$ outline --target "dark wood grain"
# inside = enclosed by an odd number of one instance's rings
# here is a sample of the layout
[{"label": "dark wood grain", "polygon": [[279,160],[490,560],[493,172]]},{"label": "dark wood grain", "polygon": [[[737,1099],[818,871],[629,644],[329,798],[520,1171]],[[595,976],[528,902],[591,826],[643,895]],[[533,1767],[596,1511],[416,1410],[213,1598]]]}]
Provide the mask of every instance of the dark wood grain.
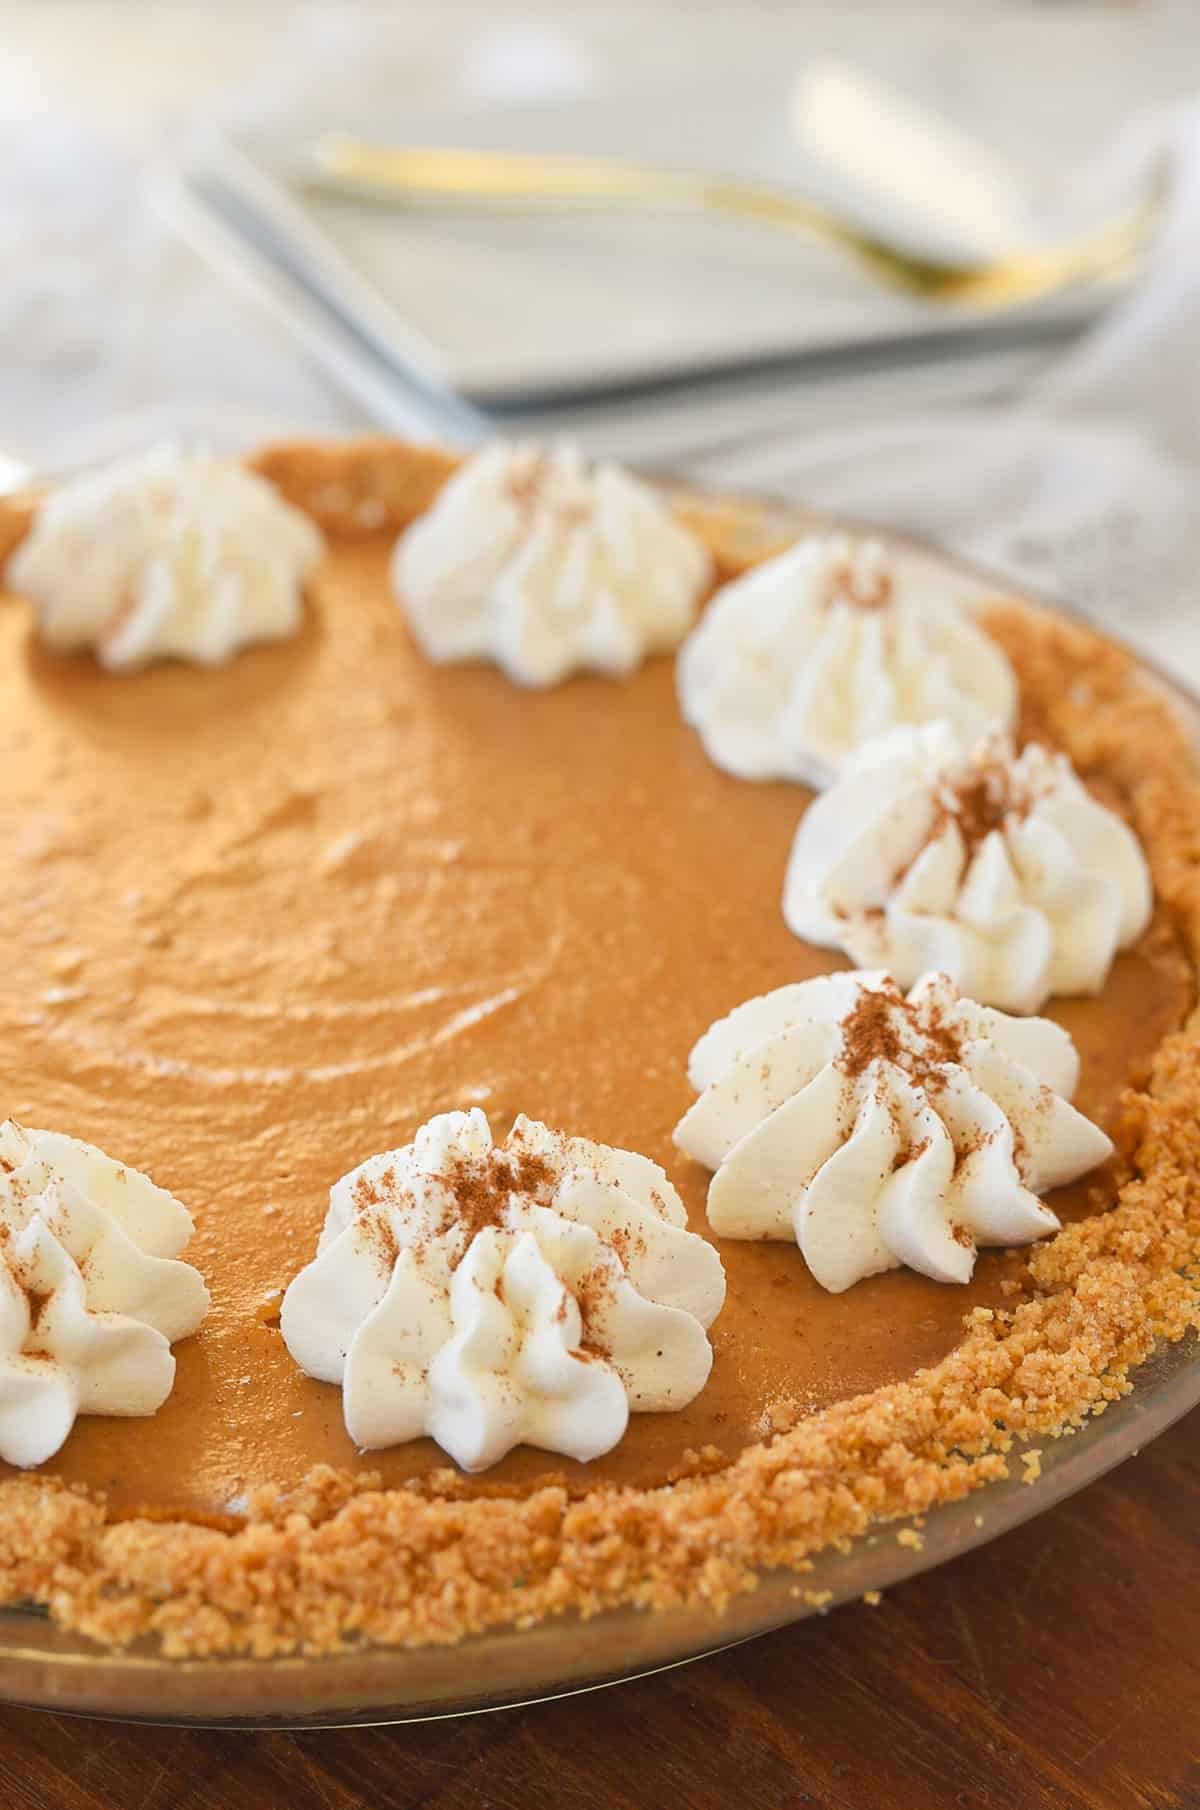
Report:
[{"label": "dark wood grain", "polygon": [[878,1608],[857,1605],[692,1666],[604,1692],[497,1715],[393,1729],[266,1735],[124,1728],[26,1712],[0,1712],[0,1806],[7,1810],[700,1810],[726,1805],[761,1810],[1189,1810],[1200,1805],[1200,1424],[1199,1412],[1111,1476],[1023,1529],[890,1594]]}]

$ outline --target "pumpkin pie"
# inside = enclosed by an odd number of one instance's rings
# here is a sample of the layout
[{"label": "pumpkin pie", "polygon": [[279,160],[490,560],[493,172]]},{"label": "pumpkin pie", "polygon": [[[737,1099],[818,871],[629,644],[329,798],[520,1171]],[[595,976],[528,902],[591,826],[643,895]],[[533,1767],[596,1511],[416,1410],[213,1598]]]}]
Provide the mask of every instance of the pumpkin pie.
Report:
[{"label": "pumpkin pie", "polygon": [[[792,778],[748,782],[714,763],[679,709],[670,657],[528,689],[491,664],[430,661],[396,607],[391,570],[396,536],[428,512],[456,469],[451,454],[384,441],[270,447],[249,463],[324,535],[324,556],[301,546],[306,602],[299,624],[214,670],[173,661],[120,672],[44,644],[16,591],[0,598],[0,1100],[1,1116],[70,1133],[120,1157],[187,1204],[196,1226],[186,1253],[212,1295],[204,1323],[176,1345],[174,1389],[150,1418],[80,1417],[52,1461],[0,1474],[0,1587],[5,1601],[46,1601],[61,1624],[111,1644],[152,1632],[170,1655],[333,1649],[353,1638],[414,1645],[574,1610],[727,1602],[768,1566],[790,1565],[885,1518],[961,1497],[1005,1472],[1014,1438],[1062,1433],[1125,1391],[1152,1346],[1195,1325],[1200,1244],[1200,1048],[1193,1020],[1200,935],[1200,789],[1189,726],[1128,653],[1078,623],[998,594],[978,622],[1017,676],[1016,741],[1066,753],[1087,789],[1136,833],[1154,878],[1154,911],[1093,994],[1055,996],[1038,1009],[1070,1034],[1081,1059],[1075,1106],[1114,1142],[1103,1165],[1046,1196],[1063,1229],[1039,1244],[983,1251],[962,1285],[894,1267],[836,1293],[820,1286],[793,1242],[717,1239],[727,1283],[708,1383],[679,1411],[636,1414],[613,1449],[584,1462],[523,1445],[471,1475],[425,1436],[364,1453],[348,1437],[340,1393],[293,1362],[280,1328],[283,1294],[314,1251],[331,1186],[374,1153],[404,1147],[437,1114],[481,1107],[498,1138],[521,1114],[659,1163],[683,1197],[692,1233],[708,1238],[708,1168],[676,1148],[671,1133],[694,1105],[686,1052],[737,1004],[850,966],[838,948],[793,933],[779,903],[806,791]],[[706,550],[709,587],[745,576],[779,548],[765,510],[678,495],[675,521]],[[22,545],[34,503],[0,510],[0,555]]]}]

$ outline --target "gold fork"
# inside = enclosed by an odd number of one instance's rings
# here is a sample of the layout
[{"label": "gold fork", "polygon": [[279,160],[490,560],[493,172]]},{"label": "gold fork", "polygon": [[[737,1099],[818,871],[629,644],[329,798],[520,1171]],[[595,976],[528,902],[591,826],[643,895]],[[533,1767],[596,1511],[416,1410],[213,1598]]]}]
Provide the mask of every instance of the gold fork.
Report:
[{"label": "gold fork", "polygon": [[433,199],[490,207],[518,204],[589,204],[714,213],[806,235],[843,250],[892,285],[934,301],[1000,307],[1034,300],[1084,282],[1119,281],[1132,273],[1162,213],[1168,185],[1165,168],[1159,170],[1139,202],[1105,222],[1062,241],[989,259],[945,259],[916,253],[805,198],[767,183],[714,176],[630,160],[583,155],[480,151],[454,148],[376,145],[349,133],[330,133],[318,139],[302,180],[315,189],[390,204]]}]

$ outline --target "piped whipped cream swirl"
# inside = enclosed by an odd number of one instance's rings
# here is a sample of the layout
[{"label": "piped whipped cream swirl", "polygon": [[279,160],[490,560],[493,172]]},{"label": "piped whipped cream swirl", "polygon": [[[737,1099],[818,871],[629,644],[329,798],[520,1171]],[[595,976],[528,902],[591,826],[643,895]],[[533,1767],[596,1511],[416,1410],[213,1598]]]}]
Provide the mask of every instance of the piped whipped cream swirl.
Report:
[{"label": "piped whipped cream swirl", "polygon": [[591,670],[612,676],[628,675],[650,654],[674,649],[692,625],[712,567],[702,543],[678,521],[654,491],[614,464],[588,466],[575,448],[498,443],[471,457],[443,488],[432,507],[403,534],[396,546],[392,571],[394,589],[425,655],[434,662],[493,661],[516,683],[533,687],[552,686],[577,671]]},{"label": "piped whipped cream swirl", "polygon": [[302,615],[302,587],[320,558],[323,544],[315,524],[284,501],[267,481],[237,463],[163,448],[60,486],[41,503],[29,534],[8,563],[7,582],[36,604],[42,640],[57,652],[93,650],[101,665],[120,672],[172,657],[205,665],[219,665],[248,644],[284,639],[298,632]]},{"label": "piped whipped cream swirl", "polygon": [[170,1344],[195,1332],[209,1306],[208,1292],[197,1270],[176,1259],[193,1231],[191,1216],[179,1202],[135,1169],[120,1165],[92,1146],[61,1134],[25,1129],[9,1119],[0,1126],[0,1459],[23,1468],[43,1463],[61,1447],[80,1413],[136,1417],[153,1414],[169,1396],[176,1371]]},{"label": "piped whipped cream swirl", "polygon": [[845,759],[866,740],[895,725],[945,718],[970,739],[994,725],[1010,728],[1016,717],[1017,685],[1007,657],[955,599],[949,580],[908,564],[876,541],[859,542],[839,534],[807,538],[720,590],[680,652],[677,682],[684,718],[697,729],[714,764],[749,780],[788,779],[819,789],[831,783]]},{"label": "piped whipped cream swirl", "polygon": [[701,1096],[675,1129],[676,1144],[714,1172],[708,1196],[708,1220],[720,1236],[744,1239],[795,1239],[814,1278],[832,1293],[902,1264],[940,1281],[964,1283],[972,1276],[978,1245],[1022,1245],[1057,1229],[1060,1221],[1039,1197],[1103,1162],[1113,1149],[1108,1136],[1068,1103],[1078,1081],[1079,1059],[1069,1034],[1048,1020],[1011,1017],[963,998],[946,975],[926,974],[907,996],[882,972],[851,971],[797,983],[745,1003],[705,1032],[690,1054],[689,1077]]},{"label": "piped whipped cream swirl", "polygon": [[708,1380],[712,1353],[705,1331],[725,1299],[724,1271],[713,1247],[687,1231],[683,1204],[661,1168],[639,1155],[560,1135],[521,1116],[504,1144],[494,1146],[486,1116],[478,1108],[431,1118],[409,1146],[371,1157],[334,1185],[316,1259],[293,1280],[284,1297],[280,1324],[290,1353],[307,1375],[341,1385],[347,1433],[362,1448],[378,1448],[429,1435],[467,1472],[487,1468],[520,1442],[588,1461],[622,1438],[630,1411],[677,1410],[692,1400]]},{"label": "piped whipped cream swirl", "polygon": [[948,723],[896,730],[869,743],[848,763],[834,787],[810,806],[797,831],[785,880],[783,910],[791,930],[809,942],[844,950],[859,964],[885,966],[905,986],[931,967],[946,972],[973,998],[1009,1011],[1033,1012],[1051,995],[1096,993],[1103,985],[1117,951],[1135,941],[1151,919],[1152,882],[1140,843],[1126,824],[1089,794],[1066,758],[1030,743],[1018,756],[1006,736],[990,735],[966,754]]}]

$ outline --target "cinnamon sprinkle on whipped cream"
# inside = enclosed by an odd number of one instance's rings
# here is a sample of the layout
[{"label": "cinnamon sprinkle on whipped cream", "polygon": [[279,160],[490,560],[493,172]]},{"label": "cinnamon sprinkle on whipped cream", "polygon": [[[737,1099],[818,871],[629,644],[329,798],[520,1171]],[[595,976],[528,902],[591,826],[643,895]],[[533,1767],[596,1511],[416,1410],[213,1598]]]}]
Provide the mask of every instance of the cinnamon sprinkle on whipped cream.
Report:
[{"label": "cinnamon sprinkle on whipped cream", "polygon": [[705,1331],[725,1298],[723,1269],[713,1247],[687,1231],[683,1205],[662,1170],[644,1158],[559,1134],[521,1117],[503,1146],[493,1145],[487,1118],[477,1109],[440,1115],[423,1126],[410,1146],[370,1159],[334,1186],[316,1259],[293,1281],[282,1302],[281,1329],[291,1355],[310,1376],[342,1385],[347,1433],[362,1448],[379,1448],[428,1434],[467,1471],[483,1470],[521,1442],[587,1461],[610,1449],[622,1438],[630,1412],[682,1408],[704,1387],[713,1359]]},{"label": "cinnamon sprinkle on whipped cream", "polygon": [[186,1209],[145,1175],[68,1136],[24,1128],[10,1119],[0,1125],[0,1459],[23,1468],[39,1465],[57,1453],[80,1413],[132,1416],[152,1415],[170,1394],[176,1370],[171,1344],[195,1331],[208,1309],[209,1295],[197,1270],[176,1259],[194,1229]]},{"label": "cinnamon sprinkle on whipped cream", "polygon": [[1136,940],[1149,923],[1153,902],[1148,864],[1132,830],[1086,790],[1066,758],[1031,742],[1018,755],[1008,737],[994,732],[966,750],[948,722],[895,729],[860,748],[829,792],[812,804],[797,829],[785,881],[783,907],[788,926],[805,941],[842,949],[859,963],[884,965],[906,986],[934,966],[947,973],[973,998],[1008,1011],[1035,1012],[1050,995],[1098,992],[1118,951]]},{"label": "cinnamon sprinkle on whipped cream", "polygon": [[680,652],[677,681],[684,718],[698,730],[710,759],[746,780],[789,779],[818,788],[831,784],[847,759],[866,741],[890,727],[946,718],[966,737],[1015,723],[1018,690],[1007,658],[947,588],[878,543],[839,534],[805,539],[720,590]]},{"label": "cinnamon sprinkle on whipped cream", "polygon": [[693,1049],[688,1073],[701,1096],[675,1130],[677,1145],[715,1172],[708,1196],[708,1220],[722,1237],[795,1239],[815,1279],[832,1293],[901,1263],[946,1283],[969,1281],[979,1245],[1020,1245],[1057,1230],[1060,1222],[1039,1196],[1085,1173],[1112,1154],[1110,1139],[1068,1103],[1078,1081],[1078,1057],[1068,1034],[1047,1020],[1012,1018],[963,998],[946,975],[926,974],[906,997],[887,974],[856,971],[799,983],[746,1003],[711,1028]]},{"label": "cinnamon sprinkle on whipped cream", "polygon": [[392,586],[425,655],[434,662],[493,661],[516,683],[532,687],[553,686],[577,671],[593,671],[616,677],[632,673],[648,655],[673,650],[691,627],[713,570],[707,550],[649,487],[615,464],[588,465],[576,448],[498,443],[465,460],[432,505],[397,541],[392,562]]}]

